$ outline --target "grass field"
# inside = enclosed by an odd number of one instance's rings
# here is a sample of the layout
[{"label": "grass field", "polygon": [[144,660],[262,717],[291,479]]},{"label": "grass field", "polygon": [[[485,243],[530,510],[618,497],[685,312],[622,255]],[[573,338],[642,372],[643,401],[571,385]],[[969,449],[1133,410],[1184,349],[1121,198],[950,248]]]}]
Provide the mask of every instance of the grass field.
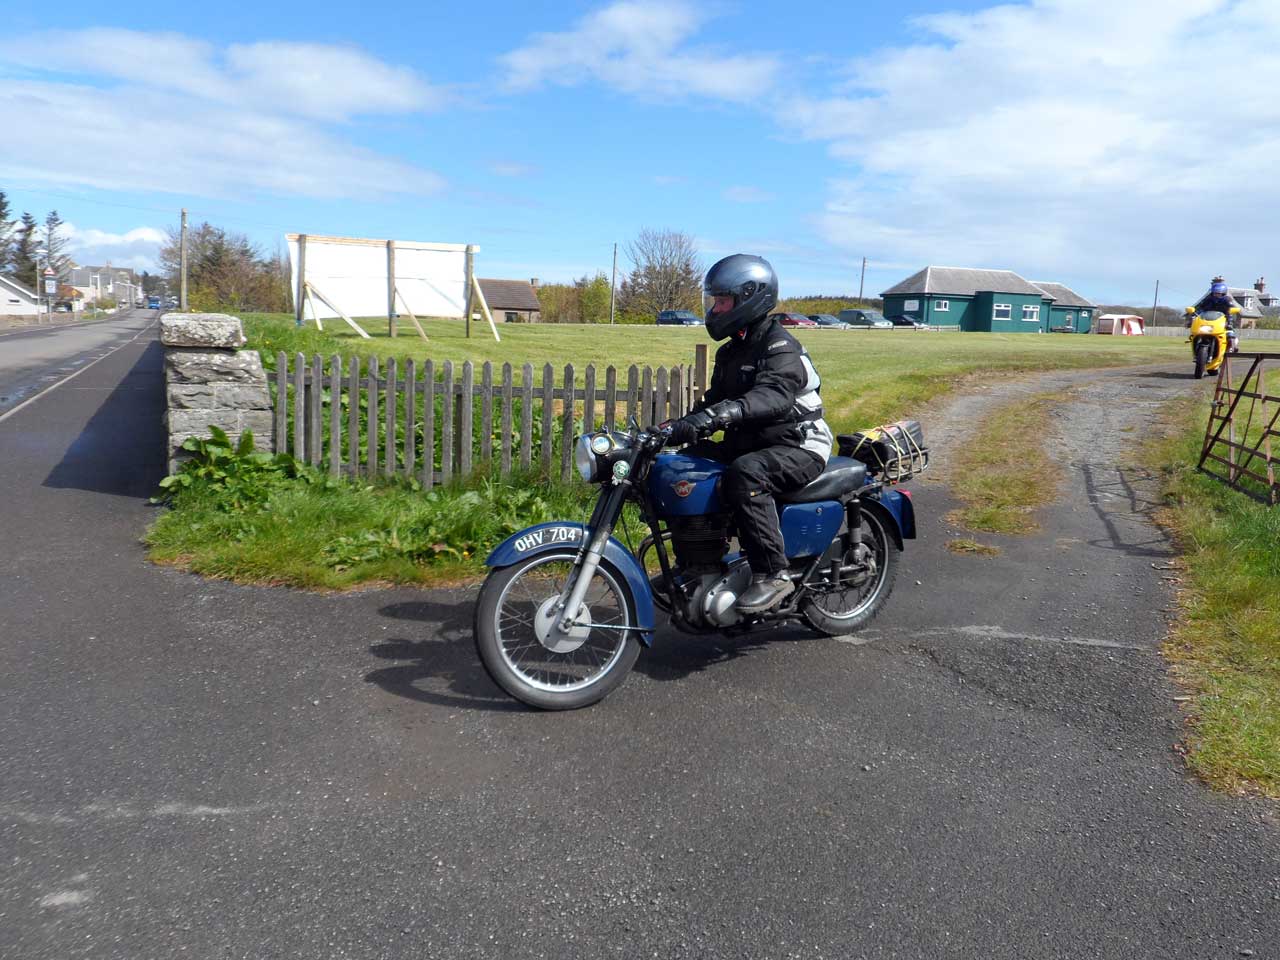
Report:
[{"label": "grass field", "polygon": [[[1071,335],[946,333],[904,330],[798,330],[796,335],[809,351],[823,379],[823,396],[829,422],[840,431],[913,415],[927,401],[946,393],[961,379],[975,374],[1152,363],[1182,356],[1185,346],[1177,339]],[[502,342],[495,342],[485,323],[472,324],[472,338],[465,338],[462,320],[433,320],[425,325],[431,341],[425,344],[402,318],[399,338],[389,338],[385,318],[361,322],[373,339],[361,340],[340,320],[327,321],[323,334],[312,327],[296,328],[290,315],[244,315],[248,343],[272,357],[276,351],[425,359],[541,365],[550,362],[558,368],[571,361],[579,371],[587,364],[624,368],[632,363],[652,366],[692,362],[696,343],[711,343],[703,328],[579,325],[499,324]]]},{"label": "grass field", "polygon": [[1166,507],[1161,518],[1172,529],[1183,555],[1184,579],[1180,593],[1182,615],[1165,648],[1177,676],[1194,696],[1189,708],[1192,735],[1188,747],[1188,763],[1206,780],[1225,789],[1247,788],[1280,799],[1280,508],[1262,505],[1195,470],[1209,408],[1204,403],[1176,403],[1168,413],[1182,427],[1156,452],[1162,466]]}]

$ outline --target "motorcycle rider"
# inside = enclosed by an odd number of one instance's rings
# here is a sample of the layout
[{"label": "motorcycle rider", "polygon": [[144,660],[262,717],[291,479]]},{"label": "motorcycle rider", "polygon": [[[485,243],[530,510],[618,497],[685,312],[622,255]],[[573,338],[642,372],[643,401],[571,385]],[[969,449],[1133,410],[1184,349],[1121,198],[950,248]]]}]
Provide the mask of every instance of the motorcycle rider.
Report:
[{"label": "motorcycle rider", "polygon": [[[778,281],[772,266],[761,257],[737,253],[714,264],[704,279],[705,326],[712,339],[726,341],[717,351],[710,386],[693,411],[671,425],[671,446],[702,440],[689,453],[727,463],[720,492],[734,514],[739,542],[753,573],[752,584],[737,601],[738,610],[752,615],[772,608],[796,589],[786,574],[788,566],[774,495],[802,488],[821,474],[832,451],[833,434],[823,418],[819,377],[805,349],[777,320],[767,318],[778,302]],[[703,439],[722,428],[726,432],[722,443]]]},{"label": "motorcycle rider", "polygon": [[[1196,312],[1216,311],[1221,312],[1226,319],[1228,343],[1228,353],[1234,353],[1238,351],[1239,332],[1236,328],[1239,314],[1231,314],[1231,307],[1240,308],[1240,305],[1230,293],[1229,288],[1222,276],[1216,276],[1212,280],[1210,290],[1196,305]],[[1191,321],[1189,318],[1186,325],[1190,326]]]}]

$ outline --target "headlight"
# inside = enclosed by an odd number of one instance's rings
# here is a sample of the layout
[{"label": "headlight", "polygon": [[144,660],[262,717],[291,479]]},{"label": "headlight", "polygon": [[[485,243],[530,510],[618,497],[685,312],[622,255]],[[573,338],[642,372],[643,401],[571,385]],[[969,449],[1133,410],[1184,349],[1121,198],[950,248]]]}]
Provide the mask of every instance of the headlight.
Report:
[{"label": "headlight", "polygon": [[574,458],[576,467],[585,482],[592,482],[596,479],[597,465],[597,458],[591,447],[592,436],[581,436],[576,445]]},{"label": "headlight", "polygon": [[1201,326],[1198,331],[1199,334],[1212,334],[1212,327],[1208,326]]}]

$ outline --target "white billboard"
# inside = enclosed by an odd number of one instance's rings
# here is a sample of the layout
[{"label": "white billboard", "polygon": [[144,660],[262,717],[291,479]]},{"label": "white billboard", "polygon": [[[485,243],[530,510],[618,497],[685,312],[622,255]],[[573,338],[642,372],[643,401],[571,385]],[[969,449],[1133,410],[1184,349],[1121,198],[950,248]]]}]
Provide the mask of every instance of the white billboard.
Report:
[{"label": "white billboard", "polygon": [[302,234],[286,234],[294,293],[305,310],[298,310],[300,320],[307,312],[318,322],[324,319],[340,317],[360,330],[351,318],[407,313],[411,316],[461,318],[467,315],[469,285],[478,288],[468,267],[468,250],[473,256],[479,247],[459,244],[382,240]]}]

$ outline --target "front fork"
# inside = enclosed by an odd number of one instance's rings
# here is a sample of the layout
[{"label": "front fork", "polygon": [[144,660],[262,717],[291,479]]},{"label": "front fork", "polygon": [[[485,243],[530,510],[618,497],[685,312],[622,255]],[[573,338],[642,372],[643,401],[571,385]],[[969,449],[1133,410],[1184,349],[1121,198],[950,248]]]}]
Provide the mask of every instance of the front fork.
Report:
[{"label": "front fork", "polygon": [[607,493],[598,499],[588,526],[589,536],[575,566],[575,573],[570,579],[560,597],[557,605],[558,615],[553,629],[567,636],[577,624],[577,617],[591,583],[599,566],[606,546],[623,507],[630,481],[625,480],[613,484]]}]

